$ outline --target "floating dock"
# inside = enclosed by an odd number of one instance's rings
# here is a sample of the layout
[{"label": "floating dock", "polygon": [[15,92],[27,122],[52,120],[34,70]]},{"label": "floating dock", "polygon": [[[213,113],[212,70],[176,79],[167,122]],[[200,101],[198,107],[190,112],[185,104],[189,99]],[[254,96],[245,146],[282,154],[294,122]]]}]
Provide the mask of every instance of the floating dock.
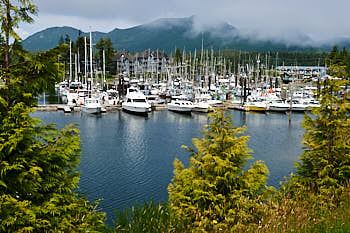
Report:
[{"label": "floating dock", "polygon": [[[47,104],[43,105],[39,105],[33,108],[37,111],[63,111],[66,113],[74,112],[78,112],[81,111],[81,106],[71,106],[64,104]],[[115,110],[122,110],[122,109],[121,105],[111,105],[109,106],[107,105],[102,107],[101,112],[103,113]],[[152,110],[155,111],[160,111],[167,110],[167,104],[155,104],[157,105],[152,105]],[[224,109],[224,110],[229,108],[229,106],[227,105],[221,105],[214,108]]]}]

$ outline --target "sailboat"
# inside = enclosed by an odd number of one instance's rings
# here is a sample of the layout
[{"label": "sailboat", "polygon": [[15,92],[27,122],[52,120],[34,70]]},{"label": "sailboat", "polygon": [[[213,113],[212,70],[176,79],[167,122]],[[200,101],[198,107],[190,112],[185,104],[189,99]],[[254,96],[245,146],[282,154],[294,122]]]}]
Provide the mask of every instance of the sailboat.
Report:
[{"label": "sailboat", "polygon": [[91,95],[93,79],[92,52],[92,36],[90,31],[90,70],[91,78],[90,82],[91,84],[87,86],[89,87],[90,85],[90,89],[88,88],[89,97],[84,99],[84,103],[81,108],[83,112],[91,114],[97,114],[101,113],[101,110],[102,106],[100,100],[101,99],[97,96],[93,96]]}]

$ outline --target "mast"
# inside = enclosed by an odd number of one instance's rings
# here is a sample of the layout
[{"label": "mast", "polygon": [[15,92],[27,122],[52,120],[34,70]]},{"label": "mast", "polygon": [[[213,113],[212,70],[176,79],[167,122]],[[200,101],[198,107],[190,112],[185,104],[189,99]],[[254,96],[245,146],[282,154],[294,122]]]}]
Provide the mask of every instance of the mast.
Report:
[{"label": "mast", "polygon": [[91,79],[91,84],[90,84],[92,88],[93,82],[93,59],[92,55],[93,57],[92,50],[92,34],[90,30],[90,71],[91,77],[90,75]]},{"label": "mast", "polygon": [[70,46],[70,77],[69,75],[70,78],[69,80],[71,83],[72,79],[72,45],[71,40],[69,44]]},{"label": "mast", "polygon": [[103,48],[103,87],[106,83],[106,76],[105,73],[106,75],[105,66],[105,51]]},{"label": "mast", "polygon": [[77,48],[77,69],[78,75],[80,72],[80,58],[79,49],[79,45]]},{"label": "mast", "polygon": [[86,37],[84,37],[84,51],[85,49],[84,53],[85,51],[84,64],[85,78],[85,82],[87,85],[87,44]]},{"label": "mast", "polygon": [[197,77],[195,77],[196,63],[196,48],[194,52],[193,67],[193,82],[195,82],[195,78]]},{"label": "mast", "polygon": [[75,62],[74,67],[75,65],[74,69],[75,67],[75,80],[73,81],[77,82],[78,77],[77,66],[77,54],[73,54],[75,55]]}]

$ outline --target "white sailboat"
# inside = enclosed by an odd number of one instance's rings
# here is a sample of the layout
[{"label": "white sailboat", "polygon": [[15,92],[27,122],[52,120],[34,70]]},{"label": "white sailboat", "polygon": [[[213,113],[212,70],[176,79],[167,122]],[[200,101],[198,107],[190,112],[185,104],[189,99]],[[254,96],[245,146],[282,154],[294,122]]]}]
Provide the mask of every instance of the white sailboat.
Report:
[{"label": "white sailboat", "polygon": [[97,114],[101,113],[102,106],[100,100],[99,96],[97,95],[92,96],[92,93],[93,79],[92,52],[92,36],[90,31],[90,73],[91,77],[89,77],[90,84],[90,88],[88,88],[88,97],[84,99],[84,103],[81,107],[82,111],[83,112],[91,114]]}]

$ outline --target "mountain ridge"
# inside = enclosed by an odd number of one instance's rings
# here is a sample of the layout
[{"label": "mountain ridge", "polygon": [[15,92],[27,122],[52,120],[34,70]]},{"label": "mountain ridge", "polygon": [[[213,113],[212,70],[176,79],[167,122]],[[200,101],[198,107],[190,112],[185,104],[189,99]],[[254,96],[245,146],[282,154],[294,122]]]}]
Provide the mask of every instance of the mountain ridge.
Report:
[{"label": "mountain ridge", "polygon": [[[126,50],[131,52],[135,52],[150,49],[154,50],[157,49],[170,52],[177,48],[185,48],[188,50],[200,49],[203,41],[204,47],[208,49],[212,48],[216,50],[231,49],[249,51],[308,51],[329,50],[331,46],[316,46],[290,45],[282,41],[257,38],[258,37],[242,35],[238,29],[230,24],[223,22],[215,24],[205,28],[198,24],[195,16],[180,18],[166,18],[158,19],[149,23],[136,26],[124,29],[115,28],[109,32],[101,32],[97,31],[92,33],[94,43],[103,38],[110,37],[116,50]],[[39,51],[51,49],[57,45],[61,35],[64,39],[67,34],[73,42],[80,36],[89,36],[89,34],[73,27],[65,26],[55,26],[43,30],[27,37],[22,43],[24,48],[30,51]],[[298,37],[303,38],[307,35],[299,34]],[[343,44],[350,45],[349,41],[343,42]]]}]

